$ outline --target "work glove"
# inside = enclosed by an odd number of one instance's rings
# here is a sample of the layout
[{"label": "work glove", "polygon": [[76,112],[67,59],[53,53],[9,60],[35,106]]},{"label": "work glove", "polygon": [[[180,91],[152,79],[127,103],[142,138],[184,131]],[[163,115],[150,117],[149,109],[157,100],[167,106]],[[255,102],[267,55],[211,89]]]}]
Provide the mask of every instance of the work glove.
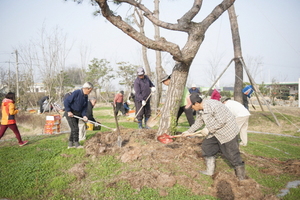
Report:
[{"label": "work glove", "polygon": [[73,117],[75,115],[71,112],[66,113],[68,114],[68,117]]},{"label": "work glove", "polygon": [[142,106],[145,106],[146,105],[146,101],[144,99],[142,102]]},{"label": "work glove", "polygon": [[153,94],[156,90],[156,88],[155,87],[151,87],[151,91]]},{"label": "work glove", "polygon": [[185,137],[189,136],[191,133],[187,131],[183,131],[185,132],[182,132],[182,136]]},{"label": "work glove", "polygon": [[201,132],[201,133],[204,137],[208,135],[209,133],[209,131],[206,127],[202,129]]},{"label": "work glove", "polygon": [[84,115],[83,119],[86,123],[88,120],[89,119],[85,116]]}]

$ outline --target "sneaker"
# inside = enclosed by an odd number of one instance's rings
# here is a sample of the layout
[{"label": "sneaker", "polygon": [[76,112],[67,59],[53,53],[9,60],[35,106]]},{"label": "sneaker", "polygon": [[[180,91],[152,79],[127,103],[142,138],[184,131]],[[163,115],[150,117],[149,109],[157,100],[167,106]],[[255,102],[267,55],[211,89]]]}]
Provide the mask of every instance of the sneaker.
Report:
[{"label": "sneaker", "polygon": [[75,147],[78,149],[83,148],[83,146],[81,146],[79,142],[75,142]]},{"label": "sneaker", "polygon": [[19,146],[23,146],[27,144],[28,142],[29,141],[24,141],[20,143],[19,142]]}]

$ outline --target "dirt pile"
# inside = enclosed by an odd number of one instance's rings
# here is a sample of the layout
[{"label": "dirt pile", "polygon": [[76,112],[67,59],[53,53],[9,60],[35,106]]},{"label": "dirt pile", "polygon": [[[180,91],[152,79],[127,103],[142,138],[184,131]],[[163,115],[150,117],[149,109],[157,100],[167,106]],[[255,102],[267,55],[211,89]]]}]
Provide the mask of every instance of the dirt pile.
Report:
[{"label": "dirt pile", "polygon": [[[124,180],[128,182],[134,188],[139,192],[144,186],[159,189],[161,196],[168,196],[165,188],[174,186],[175,184],[179,184],[191,190],[194,194],[201,195],[211,195],[223,199],[279,199],[274,196],[264,196],[262,192],[262,187],[255,180],[248,178],[240,182],[236,177],[233,169],[217,169],[213,177],[213,183],[211,187],[207,187],[207,178],[198,172],[205,169],[204,161],[201,155],[201,148],[202,138],[197,137],[193,138],[178,138],[173,142],[169,144],[164,144],[156,140],[155,130],[121,129],[122,147],[120,148],[116,145],[117,138],[117,134],[113,132],[105,132],[99,133],[85,143],[86,154],[95,159],[100,156],[105,155],[114,155],[122,162],[127,163],[127,170],[125,170],[106,186],[110,187],[119,181]],[[243,154],[243,158],[247,165],[264,165],[266,170],[261,173],[270,174],[291,173],[299,176],[300,163],[296,161],[282,162],[275,159],[269,159]]]}]

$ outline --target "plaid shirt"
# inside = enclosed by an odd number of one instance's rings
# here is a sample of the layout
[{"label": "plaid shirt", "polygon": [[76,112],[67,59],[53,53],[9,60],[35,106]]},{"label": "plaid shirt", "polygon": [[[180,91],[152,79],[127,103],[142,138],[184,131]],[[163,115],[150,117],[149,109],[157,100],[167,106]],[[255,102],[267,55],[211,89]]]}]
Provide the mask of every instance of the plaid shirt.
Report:
[{"label": "plaid shirt", "polygon": [[215,100],[207,99],[208,100],[203,100],[203,111],[200,111],[198,116],[197,117],[195,122],[188,130],[188,132],[192,133],[199,129],[205,124],[206,128],[209,130],[209,134],[206,138],[210,138],[215,136],[221,144],[228,142],[235,138],[238,135],[239,131],[234,115],[232,114],[226,106],[219,101]]}]

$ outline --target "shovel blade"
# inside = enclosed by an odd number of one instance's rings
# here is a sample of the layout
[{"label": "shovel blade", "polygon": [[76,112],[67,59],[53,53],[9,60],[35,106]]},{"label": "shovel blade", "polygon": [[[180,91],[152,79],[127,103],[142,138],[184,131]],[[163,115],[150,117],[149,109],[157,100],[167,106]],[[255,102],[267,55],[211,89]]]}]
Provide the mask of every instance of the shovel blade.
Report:
[{"label": "shovel blade", "polygon": [[122,146],[122,140],[121,136],[118,136],[117,142],[117,146],[121,148]]},{"label": "shovel blade", "polygon": [[147,126],[152,128],[154,126],[157,124],[158,120],[151,117],[150,117],[147,122],[146,124]]},{"label": "shovel blade", "polygon": [[168,135],[165,133],[157,137],[157,140],[162,143],[167,144],[173,142],[172,136]]}]

